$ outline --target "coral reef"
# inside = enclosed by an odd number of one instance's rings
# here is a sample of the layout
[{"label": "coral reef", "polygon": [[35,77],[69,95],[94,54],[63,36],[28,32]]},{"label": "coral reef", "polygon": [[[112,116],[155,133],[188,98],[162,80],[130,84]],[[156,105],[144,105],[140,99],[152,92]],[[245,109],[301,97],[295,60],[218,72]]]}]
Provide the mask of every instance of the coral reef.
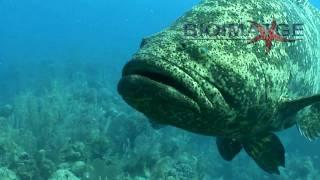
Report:
[{"label": "coral reef", "polygon": [[11,105],[7,104],[7,105],[2,106],[4,107],[0,107],[0,117],[5,118],[7,118],[12,115],[13,111],[13,107]]},{"label": "coral reef", "polygon": [[73,174],[73,173],[68,170],[59,170],[55,172],[49,180],[81,180]]},{"label": "coral reef", "polygon": [[10,169],[14,170],[19,177],[23,180],[34,179],[36,179],[36,177],[39,177],[39,172],[36,165],[36,161],[34,160],[32,156],[31,156],[26,152],[21,152],[15,156],[13,162],[9,165],[9,169]]},{"label": "coral reef", "polygon": [[19,179],[15,173],[7,168],[3,167],[1,168],[0,169],[0,176],[2,180],[19,180]]},{"label": "coral reef", "polygon": [[[58,180],[96,180],[101,179],[124,180],[252,180],[260,179],[264,180],[301,179],[316,179],[320,176],[318,158],[302,152],[287,151],[288,160],[286,168],[281,170],[281,176],[275,176],[264,173],[243,153],[230,163],[224,162],[217,152],[213,138],[195,135],[172,127],[164,127],[160,129],[154,129],[143,115],[133,110],[123,103],[110,84],[103,82],[110,82],[99,75],[88,75],[84,73],[76,72],[72,81],[60,80],[54,80],[41,91],[37,90],[23,91],[11,101],[0,106],[0,173],[1,180],[42,180],[47,179]],[[295,141],[289,136],[285,136],[287,146]]]}]

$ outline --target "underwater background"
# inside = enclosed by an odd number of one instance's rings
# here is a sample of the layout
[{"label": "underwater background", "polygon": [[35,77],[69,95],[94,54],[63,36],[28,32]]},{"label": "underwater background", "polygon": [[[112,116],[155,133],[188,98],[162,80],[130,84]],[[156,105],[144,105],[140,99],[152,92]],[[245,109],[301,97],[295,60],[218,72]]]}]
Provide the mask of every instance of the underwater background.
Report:
[{"label": "underwater background", "polygon": [[[142,38],[157,32],[167,27],[200,0],[163,0],[159,1],[143,0],[136,1],[128,0],[121,1],[111,0],[57,0],[53,1],[35,0],[26,1],[10,0],[0,0],[0,180],[20,179],[25,180],[69,180],[84,179],[97,180],[101,179],[116,180],[206,180],[297,179],[320,179],[320,141],[308,142],[295,128],[279,133],[286,149],[286,168],[281,170],[281,176],[269,175],[258,168],[256,164],[243,153],[230,163],[223,161],[218,152],[213,138],[196,135],[170,126],[157,130],[152,128],[145,117],[128,106],[116,92],[117,83],[121,75],[121,69],[138,48]],[[320,9],[320,0],[310,0],[314,5]]]}]

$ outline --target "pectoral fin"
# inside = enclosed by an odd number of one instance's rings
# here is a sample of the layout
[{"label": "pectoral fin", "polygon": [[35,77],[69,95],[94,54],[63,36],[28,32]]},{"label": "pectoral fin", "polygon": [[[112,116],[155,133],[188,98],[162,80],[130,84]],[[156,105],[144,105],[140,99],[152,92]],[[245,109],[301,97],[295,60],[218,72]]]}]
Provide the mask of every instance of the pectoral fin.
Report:
[{"label": "pectoral fin", "polygon": [[301,134],[310,140],[314,140],[319,137],[320,137],[320,103],[317,103],[313,105],[304,110],[298,118],[297,122],[297,126]]},{"label": "pectoral fin", "polygon": [[318,137],[320,137],[320,95],[314,95],[316,96],[312,96],[301,98],[294,100],[290,101],[286,101],[281,104],[279,108],[278,114],[281,119],[295,115],[300,111],[303,110],[299,115],[297,122],[297,126],[301,134],[308,138],[309,140],[313,140]]},{"label": "pectoral fin", "polygon": [[224,160],[229,161],[230,161],[241,151],[242,147],[242,146],[238,141],[230,139],[217,137],[216,142],[218,149],[218,150],[220,154],[223,158]]},{"label": "pectoral fin", "polygon": [[280,174],[278,167],[281,166],[285,167],[285,151],[283,146],[281,142],[277,136],[271,133],[264,135],[255,137],[243,143],[243,146],[248,155],[253,158],[257,165],[267,172],[273,174]]},{"label": "pectoral fin", "polygon": [[283,116],[291,116],[289,115],[295,114],[299,111],[306,107],[314,104],[320,102],[320,95],[316,95],[312,96],[304,97],[301,98],[289,101],[285,101],[282,103],[281,104],[278,111],[279,111],[279,115],[280,114]]}]

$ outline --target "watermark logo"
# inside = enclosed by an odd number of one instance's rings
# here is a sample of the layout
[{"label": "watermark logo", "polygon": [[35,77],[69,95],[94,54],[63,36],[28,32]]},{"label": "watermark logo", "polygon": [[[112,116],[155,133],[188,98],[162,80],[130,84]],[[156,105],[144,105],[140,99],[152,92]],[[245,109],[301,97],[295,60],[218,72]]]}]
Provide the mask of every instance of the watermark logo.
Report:
[{"label": "watermark logo", "polygon": [[[278,25],[275,19],[269,24],[260,24],[256,22],[252,21],[248,21],[248,23],[234,23],[226,24],[202,23],[196,24],[192,23],[188,23],[184,25],[184,34],[186,39],[191,40],[202,40],[225,41],[244,41],[248,44],[253,44],[259,41],[264,41],[266,46],[265,51],[267,55],[272,49],[273,41],[283,42],[290,43],[295,42],[302,39],[303,35],[303,23],[288,24],[283,23]],[[259,33],[257,36],[257,32]]]},{"label": "watermark logo", "polygon": [[294,42],[301,39],[290,39],[283,36],[282,36],[276,32],[277,24],[275,20],[273,20],[271,24],[271,28],[268,30],[262,25],[252,21],[250,21],[257,29],[259,33],[260,34],[253,39],[248,42],[248,44],[255,43],[258,41],[262,40],[265,41],[265,45],[266,47],[265,51],[267,55],[270,51],[272,47],[272,41],[287,42]]}]

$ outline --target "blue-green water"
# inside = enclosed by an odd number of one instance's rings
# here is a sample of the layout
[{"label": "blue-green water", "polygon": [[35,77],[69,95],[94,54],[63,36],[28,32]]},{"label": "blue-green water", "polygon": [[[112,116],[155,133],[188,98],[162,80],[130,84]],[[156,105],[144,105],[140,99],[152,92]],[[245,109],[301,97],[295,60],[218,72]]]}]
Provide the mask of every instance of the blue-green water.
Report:
[{"label": "blue-green water", "polygon": [[[204,137],[171,127],[154,130],[143,115],[126,105],[116,91],[116,85],[121,75],[122,67],[139,47],[142,38],[162,30],[200,1],[196,0],[170,0],[154,1],[146,0],[132,1],[100,0],[54,1],[34,0],[30,1],[0,0],[0,154],[0,179],[12,179],[16,176],[23,180],[66,179],[100,179],[117,180],[132,179],[136,180],[149,179],[162,180],[177,179],[203,179],[207,180],[224,179],[320,179],[320,141],[308,142],[295,128],[279,133],[287,151],[287,168],[281,170],[281,176],[269,175],[258,168],[254,162],[243,153],[230,163],[223,161],[217,151],[213,138]],[[320,0],[309,1],[320,9]]]}]

